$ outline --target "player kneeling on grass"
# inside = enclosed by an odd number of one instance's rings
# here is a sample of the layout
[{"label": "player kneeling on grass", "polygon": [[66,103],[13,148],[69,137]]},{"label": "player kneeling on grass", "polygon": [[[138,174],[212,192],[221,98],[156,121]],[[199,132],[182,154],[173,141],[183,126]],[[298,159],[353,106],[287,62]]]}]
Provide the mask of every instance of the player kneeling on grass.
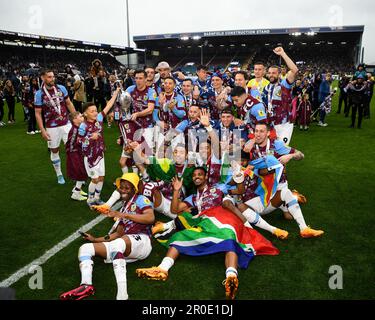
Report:
[{"label": "player kneeling on grass", "polygon": [[92,243],[87,243],[81,246],[78,253],[79,264],[81,273],[81,283],[79,287],[65,293],[60,296],[60,300],[80,300],[94,294],[95,290],[92,283],[93,262],[92,257],[97,256],[106,259],[105,262],[112,263],[117,283],[117,300],[128,300],[126,270],[126,263],[144,259],[148,257],[152,249],[150,235],[151,235],[150,228],[154,221],[154,212],[152,203],[146,198],[138,193],[138,189],[139,177],[134,173],[128,173],[123,175],[120,181],[120,186],[123,196],[123,204],[120,211],[112,211],[108,212],[108,217],[115,217],[119,218],[117,228],[115,232],[104,237],[96,238],[84,232],[83,237]]},{"label": "player kneeling on grass", "polygon": [[[288,187],[287,179],[285,169],[285,165],[291,160],[301,160],[305,157],[300,151],[285,145],[282,141],[269,139],[270,131],[267,123],[257,123],[255,129],[255,143],[250,150],[250,165],[255,165],[261,162],[270,165],[268,159],[270,154],[277,159],[278,163],[284,166],[277,188],[277,192],[273,196],[267,206],[257,197],[252,198],[245,202],[245,206],[239,207],[245,217],[250,212],[255,212],[263,215],[271,212],[284,204],[292,218],[298,223],[301,238],[307,238],[318,237],[325,233],[323,231],[310,228],[306,223],[301,209],[299,205],[299,197],[294,194]],[[277,166],[271,166],[274,168],[267,168],[265,176],[273,175]]]},{"label": "player kneeling on grass", "polygon": [[84,156],[84,164],[88,175],[91,179],[88,189],[89,195],[87,202],[90,207],[96,204],[101,204],[100,195],[103,185],[105,173],[105,167],[104,158],[105,146],[103,136],[103,122],[107,113],[112,107],[116,100],[117,96],[121,88],[117,88],[111,99],[108,102],[102,112],[98,113],[96,105],[90,101],[83,106],[83,113],[85,117],[85,121],[80,126],[78,132],[79,138],[82,142],[82,148]]},{"label": "player kneeling on grass", "polygon": [[65,145],[66,151],[66,160],[67,176],[77,183],[76,184],[72,191],[71,199],[81,201],[87,200],[86,194],[81,190],[82,186],[88,178],[84,164],[84,161],[82,151],[82,147],[78,138],[78,132],[80,124],[85,120],[80,112],[73,112],[69,114],[69,118],[72,124],[72,127],[69,132],[67,141]]}]

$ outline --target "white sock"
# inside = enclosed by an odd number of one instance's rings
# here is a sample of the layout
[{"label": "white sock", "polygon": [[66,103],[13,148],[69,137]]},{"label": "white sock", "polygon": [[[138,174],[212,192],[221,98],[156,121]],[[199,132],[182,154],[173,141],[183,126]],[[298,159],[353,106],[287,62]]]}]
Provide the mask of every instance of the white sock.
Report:
[{"label": "white sock", "polygon": [[93,244],[91,243],[86,243],[79,248],[78,256],[80,263],[79,265],[81,273],[81,284],[93,285],[92,284],[92,278],[93,264],[92,257],[95,256],[95,249]]},{"label": "white sock", "polygon": [[140,174],[142,174],[142,178],[145,179],[149,178],[149,176],[146,170],[145,169],[143,173]]},{"label": "white sock", "polygon": [[90,200],[90,201],[94,199],[95,194],[96,184],[91,181],[88,187],[88,200]]},{"label": "white sock", "polygon": [[289,211],[288,209],[289,212],[297,223],[301,231],[306,228],[307,228],[306,222],[305,221],[300,207],[298,203],[288,207]]},{"label": "white sock", "polygon": [[116,189],[112,194],[110,198],[106,203],[109,207],[112,207],[117,201],[121,199],[121,195],[120,194]]},{"label": "white sock", "polygon": [[173,259],[169,257],[165,257],[162,261],[160,265],[158,266],[162,269],[166,271],[170,271],[169,270],[174,264],[174,259]]},{"label": "white sock", "polygon": [[113,265],[114,273],[116,278],[117,286],[117,293],[116,300],[126,300],[128,299],[127,286],[127,280],[126,275],[127,271],[126,266],[126,260],[124,259],[115,259],[117,260],[113,260]]},{"label": "white sock", "polygon": [[128,173],[129,172],[129,168],[126,166],[125,166],[121,168],[123,174]]},{"label": "white sock", "polygon": [[[132,170],[134,174],[135,173],[138,174],[138,170],[139,171],[137,167],[136,166],[132,166]],[[147,174],[147,173],[146,172],[146,174]]]},{"label": "white sock", "polygon": [[270,225],[264,220],[260,217],[261,216],[252,210],[253,209],[248,208],[242,213],[245,218],[251,223],[260,228],[270,232],[271,233],[273,233],[276,228]]},{"label": "white sock", "polygon": [[226,270],[226,277],[233,275],[237,277],[238,275],[237,269],[232,267],[228,267]]},{"label": "white sock", "polygon": [[59,152],[55,153],[51,152],[50,154],[50,158],[52,162],[54,168],[57,176],[58,176],[62,175],[61,166],[61,161],[59,156]]},{"label": "white sock", "polygon": [[297,223],[300,229],[301,230],[305,229],[307,226],[303,216],[302,212],[298,203],[298,202],[295,197],[289,189],[285,189],[281,190],[281,199],[285,202],[289,212]]},{"label": "white sock", "polygon": [[76,184],[73,190],[73,192],[75,192],[79,193],[81,190],[82,186],[84,183],[84,181],[76,181]]},{"label": "white sock", "polygon": [[95,189],[95,199],[100,199],[100,195],[103,185],[103,181],[101,181],[97,183]]}]

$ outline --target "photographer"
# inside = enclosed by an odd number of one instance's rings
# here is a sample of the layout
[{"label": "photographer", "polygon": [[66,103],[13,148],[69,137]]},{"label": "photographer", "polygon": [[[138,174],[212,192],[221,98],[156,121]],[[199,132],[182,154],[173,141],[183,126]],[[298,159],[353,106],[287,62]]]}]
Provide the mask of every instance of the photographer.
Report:
[{"label": "photographer", "polygon": [[82,104],[85,100],[85,85],[83,81],[81,79],[79,75],[75,75],[74,77],[73,92],[74,90],[73,104],[75,107],[76,111],[78,111],[82,113]]}]

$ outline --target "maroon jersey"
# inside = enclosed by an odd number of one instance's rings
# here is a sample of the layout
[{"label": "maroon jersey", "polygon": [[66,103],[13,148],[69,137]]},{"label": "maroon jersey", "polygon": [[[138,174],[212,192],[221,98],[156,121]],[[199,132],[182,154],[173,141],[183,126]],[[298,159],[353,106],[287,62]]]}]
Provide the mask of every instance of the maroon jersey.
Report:
[{"label": "maroon jersey", "polygon": [[[285,145],[283,141],[277,140],[268,140],[269,142],[269,148],[267,151],[267,145],[262,147],[258,145],[258,149],[255,144],[254,146],[250,152],[250,156],[252,160],[268,155],[272,155],[276,158],[279,159],[281,156],[295,153],[295,149]],[[282,175],[280,179],[280,183],[283,183],[287,181],[286,171],[284,165],[284,169]]]},{"label": "maroon jersey", "polygon": [[[186,119],[185,102],[184,98],[179,94],[173,93],[169,95],[165,94],[166,100],[164,104],[159,106],[159,116],[160,120],[165,122],[168,126],[167,130],[171,128],[176,128],[178,124],[182,121]],[[167,106],[174,101],[175,105],[172,110]]]},{"label": "maroon jersey", "polygon": [[34,100],[34,104],[35,108],[41,108],[43,112],[45,120],[45,124],[46,128],[52,128],[66,125],[68,122],[68,111],[65,100],[68,98],[68,93],[65,87],[61,85],[57,85],[48,90],[44,85],[35,94]]},{"label": "maroon jersey", "polygon": [[300,125],[308,126],[310,122],[311,110],[311,105],[309,101],[302,101],[299,105],[297,110],[298,114],[299,122]]},{"label": "maroon jersey", "polygon": [[[86,121],[81,124],[78,131],[80,138],[82,142],[82,150],[85,157],[87,157],[87,160],[90,167],[94,167],[104,156],[105,147],[103,135],[103,122],[105,115],[103,112],[100,112],[97,117],[97,119],[93,122]],[[100,134],[97,140],[90,139],[94,133]]]},{"label": "maroon jersey", "polygon": [[223,184],[218,184],[214,186],[207,185],[203,191],[199,193],[194,194],[184,199],[184,203],[190,208],[198,208],[199,213],[203,211],[217,206],[221,206],[224,197],[228,192],[227,186]]},{"label": "maroon jersey", "polygon": [[221,178],[221,168],[222,166],[221,161],[214,156],[212,156],[208,159],[207,164],[208,184],[213,185],[214,185],[220,182]]},{"label": "maroon jersey", "polygon": [[141,130],[142,129],[136,122],[128,120],[125,120],[125,118],[121,116],[120,118],[119,125],[119,129],[125,144],[128,139],[132,141],[140,141],[141,137],[134,137],[137,130]]},{"label": "maroon jersey", "polygon": [[[156,98],[156,94],[155,90],[150,87],[146,87],[143,91],[139,91],[135,85],[129,87],[126,91],[131,95],[132,99],[132,105],[133,113],[145,111],[148,107],[148,102],[155,104]],[[152,127],[153,123],[152,114],[142,117],[137,118],[137,120],[140,124],[142,128],[147,128]]]},{"label": "maroon jersey", "polygon": [[[134,198],[123,204],[122,208],[120,210],[121,213],[133,214],[133,215],[137,214],[139,215],[143,214],[145,210],[149,209],[153,209],[153,203],[147,198],[142,195],[137,194]],[[123,219],[120,223],[120,225],[123,225],[125,234],[142,234],[151,235],[151,225],[142,224],[127,219]]]},{"label": "maroon jersey", "polygon": [[257,176],[253,175],[252,177],[248,175],[246,177],[245,175],[244,185],[245,189],[245,193],[240,196],[242,202],[246,202],[258,196],[258,195],[255,194],[255,191],[258,185],[258,180]]},{"label": "maroon jersey", "polygon": [[72,123],[72,126],[68,134],[68,138],[65,146],[66,150],[67,153],[80,152],[82,151],[82,147],[78,132],[79,128],[80,127],[76,126]]},{"label": "maroon jersey", "polygon": [[288,123],[290,118],[291,110],[292,97],[291,92],[291,86],[285,78],[279,82],[275,84],[268,84],[265,88],[263,93],[267,99],[267,103],[268,105],[267,110],[268,116],[274,125],[278,125]]}]

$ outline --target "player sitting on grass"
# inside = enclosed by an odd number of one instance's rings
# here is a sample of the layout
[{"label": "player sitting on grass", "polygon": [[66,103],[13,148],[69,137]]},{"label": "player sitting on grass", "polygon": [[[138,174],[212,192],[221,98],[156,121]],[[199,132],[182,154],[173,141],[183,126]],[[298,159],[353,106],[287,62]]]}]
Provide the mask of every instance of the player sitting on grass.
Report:
[{"label": "player sitting on grass", "polygon": [[90,207],[94,204],[101,204],[100,195],[103,185],[105,173],[105,167],[104,158],[105,146],[103,136],[103,122],[107,113],[112,107],[115,102],[120,89],[121,88],[117,88],[111,99],[108,102],[102,112],[98,113],[96,105],[92,102],[86,103],[83,107],[83,113],[85,117],[85,121],[80,126],[78,131],[79,137],[82,142],[82,148],[84,156],[84,163],[87,174],[91,179],[91,181],[88,188],[89,194],[87,202]]},{"label": "player sitting on grass", "polygon": [[61,294],[60,300],[80,300],[94,294],[95,290],[92,283],[93,261],[93,257],[96,256],[106,259],[105,262],[110,263],[112,262],[117,284],[117,300],[128,300],[128,294],[127,289],[126,266],[127,263],[147,258],[152,250],[150,235],[150,229],[154,219],[153,205],[148,199],[138,193],[138,189],[139,177],[134,173],[128,173],[123,175],[118,183],[123,195],[122,197],[123,203],[122,207],[119,211],[109,211],[108,217],[117,217],[119,222],[115,232],[104,237],[96,238],[87,233],[83,234],[84,239],[90,241],[90,243],[83,244],[79,249],[78,253],[79,265],[81,273],[81,282],[80,286],[70,291]]},{"label": "player sitting on grass", "polygon": [[[307,226],[296,196],[288,187],[288,184],[285,171],[285,165],[291,160],[300,160],[304,158],[304,156],[300,151],[285,145],[283,141],[279,140],[273,140],[269,139],[270,130],[268,125],[265,123],[258,123],[255,128],[255,142],[250,151],[251,165],[254,165],[260,161],[267,161],[267,156],[271,154],[284,166],[283,172],[277,187],[277,191],[274,195],[269,204],[265,206],[258,196],[247,201],[245,206],[239,207],[245,216],[249,210],[254,211],[262,215],[269,213],[284,204],[290,214],[297,223],[300,229],[300,237],[305,238],[318,237],[325,233],[321,230],[315,230]],[[272,174],[273,170],[268,173]]]}]

